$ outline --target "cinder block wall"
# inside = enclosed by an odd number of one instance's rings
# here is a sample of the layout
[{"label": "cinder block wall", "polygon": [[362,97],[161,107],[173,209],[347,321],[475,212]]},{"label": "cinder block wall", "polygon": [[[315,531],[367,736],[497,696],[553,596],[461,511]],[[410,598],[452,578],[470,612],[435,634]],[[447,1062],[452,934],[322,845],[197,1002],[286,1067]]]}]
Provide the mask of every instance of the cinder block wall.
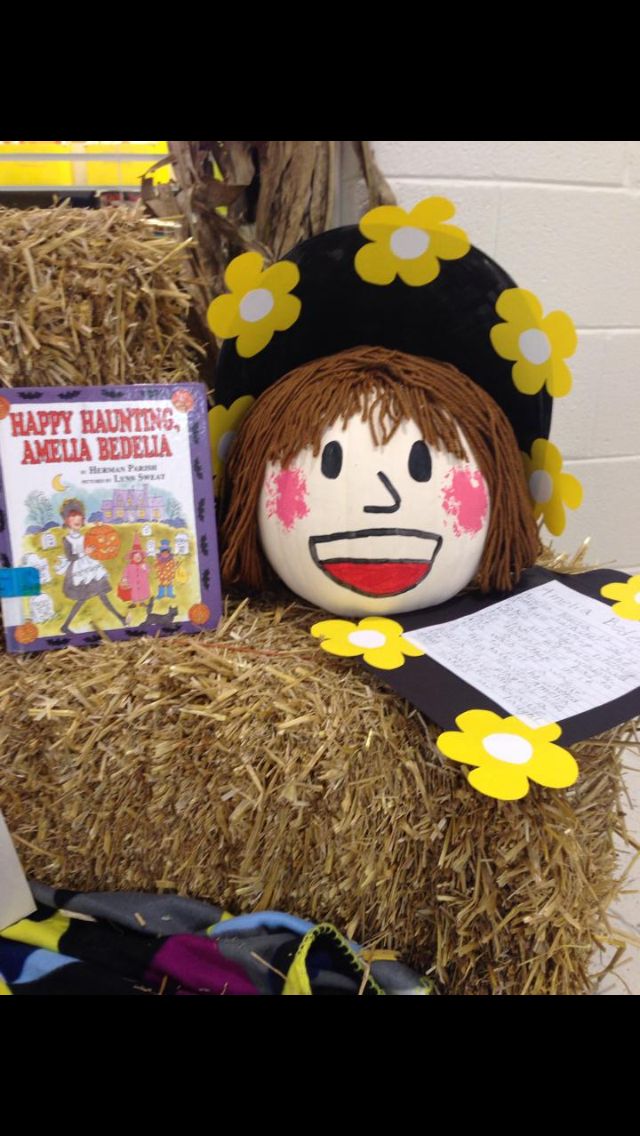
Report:
[{"label": "cinder block wall", "polygon": [[[586,536],[591,536],[590,562],[611,562],[627,571],[640,570],[640,141],[373,141],[373,148],[379,165],[402,206],[409,207],[425,196],[439,194],[450,198],[458,208],[455,220],[467,231],[473,243],[496,259],[519,284],[538,295],[546,312],[558,308],[569,312],[578,328],[579,346],[570,363],[575,380],[571,394],[555,403],[551,437],[565,458],[565,467],[582,481],[585,501],[578,511],[567,510],[566,531],[552,542],[561,550],[574,551]],[[350,143],[343,143],[339,223],[353,222],[368,206]]]}]

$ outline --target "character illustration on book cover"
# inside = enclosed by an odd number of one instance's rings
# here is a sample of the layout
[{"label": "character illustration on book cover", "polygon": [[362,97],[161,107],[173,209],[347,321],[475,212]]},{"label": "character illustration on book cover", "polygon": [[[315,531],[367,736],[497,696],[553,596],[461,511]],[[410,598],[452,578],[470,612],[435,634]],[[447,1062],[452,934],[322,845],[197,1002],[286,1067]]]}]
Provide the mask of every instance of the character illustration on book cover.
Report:
[{"label": "character illustration on book cover", "polygon": [[123,627],[150,628],[188,619],[189,609],[201,599],[194,555],[195,534],[180,514],[184,511],[174,495],[159,489],[150,494],[148,488],[108,489],[90,512],[81,492],[71,497],[66,486],[64,499],[60,501],[61,476],[55,475],[52,486],[59,491],[49,497],[43,492],[32,492],[25,501],[29,523],[23,542],[23,563],[40,571],[41,595],[23,599],[25,618],[38,625],[39,633],[51,635]]}]

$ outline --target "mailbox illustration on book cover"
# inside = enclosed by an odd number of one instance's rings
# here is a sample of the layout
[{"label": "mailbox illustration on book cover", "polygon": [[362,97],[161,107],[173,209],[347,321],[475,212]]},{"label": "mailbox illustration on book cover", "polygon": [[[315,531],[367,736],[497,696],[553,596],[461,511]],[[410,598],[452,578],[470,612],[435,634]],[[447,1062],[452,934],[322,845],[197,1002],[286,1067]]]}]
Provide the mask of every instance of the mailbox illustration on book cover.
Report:
[{"label": "mailbox illustration on book cover", "polygon": [[142,385],[75,388],[18,388],[0,395],[0,554],[2,561],[2,614],[8,650],[16,652],[53,649],[70,644],[81,646],[99,642],[101,634],[120,641],[143,634],[166,635],[215,627],[222,612],[207,419],[207,390],[200,384]]}]

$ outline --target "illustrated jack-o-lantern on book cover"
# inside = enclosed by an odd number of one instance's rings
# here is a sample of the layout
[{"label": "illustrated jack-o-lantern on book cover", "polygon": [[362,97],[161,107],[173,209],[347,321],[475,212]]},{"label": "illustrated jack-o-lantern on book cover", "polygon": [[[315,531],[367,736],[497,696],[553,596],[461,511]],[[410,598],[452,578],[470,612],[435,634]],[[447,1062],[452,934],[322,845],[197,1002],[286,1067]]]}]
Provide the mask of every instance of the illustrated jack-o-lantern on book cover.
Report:
[{"label": "illustrated jack-o-lantern on book cover", "polygon": [[102,633],[113,639],[190,632],[217,625],[221,606],[208,434],[206,389],[199,384],[10,389],[0,399],[0,532],[2,611],[7,646],[10,651],[46,650],[70,644],[83,646],[98,642]]},{"label": "illustrated jack-o-lantern on book cover", "polygon": [[571,785],[578,775],[576,761],[556,741],[574,742],[632,718],[640,711],[640,579],[609,569],[562,576],[539,566],[541,520],[555,537],[564,529],[565,509],[579,507],[583,490],[549,437],[553,399],[568,396],[573,382],[570,363],[578,341],[572,319],[516,283],[453,223],[454,205],[438,197],[419,202],[409,213],[396,205],[373,208],[358,224],[311,237],[269,267],[257,251],[239,255],[226,270],[227,293],[212,301],[210,327],[223,342],[211,421],[214,467],[223,508],[222,573],[227,582],[257,590],[278,578],[303,598],[332,615],[309,628],[325,652],[359,660],[443,728],[439,746],[447,756],[476,767],[468,779],[479,791],[507,800],[525,796],[530,778],[555,789]]}]

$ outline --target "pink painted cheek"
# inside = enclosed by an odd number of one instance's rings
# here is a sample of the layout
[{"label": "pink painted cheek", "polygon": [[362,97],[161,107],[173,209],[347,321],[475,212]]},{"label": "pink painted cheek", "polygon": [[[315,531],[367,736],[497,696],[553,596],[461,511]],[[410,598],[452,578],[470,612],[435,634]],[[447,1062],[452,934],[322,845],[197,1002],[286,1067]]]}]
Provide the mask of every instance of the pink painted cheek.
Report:
[{"label": "pink painted cheek", "polygon": [[467,468],[455,468],[450,471],[445,480],[442,497],[444,511],[452,518],[454,535],[458,537],[465,535],[474,535],[481,531],[486,518],[489,505],[487,486],[480,471]]},{"label": "pink painted cheek", "polygon": [[296,467],[290,467],[268,477],[267,488],[266,510],[269,517],[276,516],[286,531],[291,531],[299,519],[305,517],[309,512],[307,501],[308,490],[306,480],[302,471]]}]

